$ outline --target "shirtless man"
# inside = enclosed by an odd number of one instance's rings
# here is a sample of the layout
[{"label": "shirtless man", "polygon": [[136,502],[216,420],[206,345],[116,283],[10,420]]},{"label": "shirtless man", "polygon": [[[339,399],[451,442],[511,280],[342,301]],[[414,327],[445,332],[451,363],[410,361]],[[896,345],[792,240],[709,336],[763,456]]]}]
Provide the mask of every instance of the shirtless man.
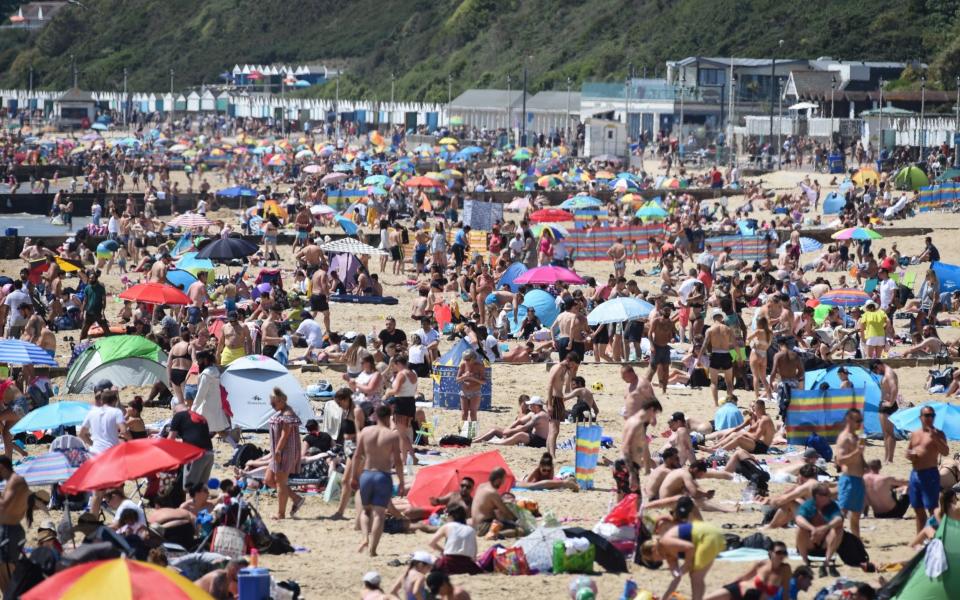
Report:
[{"label": "shirtless man", "polygon": [[556,454],[556,444],[560,428],[560,423],[566,419],[566,409],[563,396],[573,388],[572,381],[576,375],[582,358],[576,351],[569,351],[563,359],[552,367],[549,373],[546,393],[548,413],[550,420],[547,441],[547,450],[553,458]]},{"label": "shirtless man", "polygon": [[649,400],[656,400],[654,389],[649,380],[644,377],[639,377],[631,366],[626,365],[621,368],[621,379],[628,384],[627,389],[624,395],[624,407],[622,413],[624,419],[628,419],[639,410],[643,404]]},{"label": "shirtless man", "polygon": [[172,260],[169,254],[164,253],[159,260],[154,263],[151,268],[148,277],[148,282],[162,283],[166,283],[166,277],[169,269],[169,265]]},{"label": "shirtless man", "polygon": [[5,481],[5,487],[0,498],[0,589],[5,589],[13,574],[21,554],[25,539],[25,532],[20,523],[26,514],[30,500],[30,490],[25,480],[13,470],[12,462],[10,456],[0,456],[0,480]]},{"label": "shirtless man", "polygon": [[216,357],[219,365],[224,368],[237,359],[252,353],[252,342],[249,331],[246,326],[239,322],[238,312],[231,310],[228,314],[228,321],[222,329],[222,335],[217,346]]},{"label": "shirtless man", "polygon": [[713,498],[715,490],[702,490],[696,481],[703,478],[707,472],[707,464],[700,459],[691,463],[689,467],[676,469],[667,474],[660,486],[659,493],[660,499],[678,495],[687,495],[693,499],[703,509],[703,501]]},{"label": "shirtless man", "polygon": [[896,436],[894,426],[889,417],[898,410],[899,390],[899,383],[896,371],[879,360],[875,360],[870,363],[870,371],[881,376],[880,386],[881,394],[881,399],[879,407],[879,416],[884,442],[884,456],[886,464],[891,464],[894,458],[896,446]]},{"label": "shirtless man", "polygon": [[26,302],[21,304],[18,308],[22,316],[26,321],[20,339],[35,344],[39,344],[42,331],[45,325],[43,318],[37,314],[32,303]]},{"label": "shirtless man", "polygon": [[882,461],[874,459],[867,462],[867,471],[863,477],[866,490],[867,505],[872,509],[874,517],[880,519],[902,519],[909,507],[909,494],[897,494],[897,489],[907,487],[909,482],[892,476],[880,474]]},{"label": "shirtless man", "polygon": [[668,445],[678,450],[680,465],[685,465],[696,460],[696,457],[691,439],[691,430],[688,426],[684,413],[679,411],[673,413],[668,423],[668,426],[672,432],[667,441]]},{"label": "shirtless man", "polygon": [[209,303],[209,298],[207,292],[207,287],[208,271],[200,271],[197,276],[197,281],[193,282],[186,291],[192,303],[187,309],[188,324],[194,328],[199,324],[202,319],[202,308]]},{"label": "shirtless man", "polygon": [[752,418],[742,430],[739,426],[719,441],[710,451],[721,449],[729,451],[741,448],[753,454],[766,454],[773,440],[776,430],[774,422],[765,412],[765,401],[757,399],[752,407]]},{"label": "shirtless man", "polygon": [[323,251],[316,243],[309,243],[294,254],[294,258],[304,267],[309,276],[319,269],[322,257],[324,256]]},{"label": "shirtless man", "polygon": [[223,569],[214,569],[197,580],[195,584],[209,594],[214,598],[232,598],[238,596],[238,575],[241,569],[246,568],[249,564],[246,559],[240,558],[238,559],[231,559]]},{"label": "shirtless man", "polygon": [[485,366],[474,350],[467,350],[462,355],[462,359],[457,372],[456,381],[460,386],[461,412],[461,421],[466,422],[475,422],[478,418],[478,412],[482,394],[481,388],[486,381]]},{"label": "shirtless man", "polygon": [[803,465],[797,475],[797,483],[785,493],[767,498],[759,499],[760,503],[765,505],[763,509],[765,528],[786,528],[793,521],[796,510],[800,503],[810,498],[814,489],[818,484],[818,471],[816,465]]},{"label": "shirtless man", "polygon": [[[585,341],[589,331],[586,321],[579,311],[579,304],[571,298],[564,302],[564,310],[556,319],[554,325],[551,329],[551,334],[555,336],[555,343],[559,356],[560,361],[563,361],[568,353],[574,352],[582,357],[586,350]],[[554,334],[558,329],[559,333]]]},{"label": "shirtless man", "polygon": [[625,277],[626,263],[626,249],[623,243],[623,237],[618,237],[616,242],[608,248],[607,255],[613,260],[614,274],[617,278]]},{"label": "shirtless man", "polygon": [[715,406],[719,406],[718,395],[718,377],[722,373],[726,386],[726,393],[728,400],[733,394],[734,383],[733,374],[733,357],[730,352],[734,344],[734,333],[724,322],[724,312],[719,309],[712,309],[711,314],[712,324],[706,333],[698,360],[702,357],[703,352],[708,348],[710,349],[710,364],[709,373],[711,393]]},{"label": "shirtless man", "polygon": [[49,353],[51,357],[55,356],[57,344],[56,334],[51,330],[48,324],[44,321],[41,335],[38,345]]},{"label": "shirtless man", "polygon": [[938,506],[940,494],[940,475],[937,466],[940,456],[945,456],[950,452],[944,432],[934,427],[935,411],[931,406],[923,406],[920,413],[921,429],[911,433],[906,456],[913,466],[909,481],[909,490],[910,504],[915,509],[916,529],[918,534],[924,527],[928,516],[927,511],[931,511]]},{"label": "shirtless man", "polygon": [[500,535],[506,535],[515,531],[516,527],[515,521],[517,517],[506,504],[499,493],[499,489],[503,485],[506,475],[505,469],[498,467],[491,471],[488,480],[477,487],[471,507],[471,523],[479,536],[487,536],[496,521],[498,525]]},{"label": "shirtless man", "polygon": [[677,448],[673,447],[667,447],[661,453],[663,462],[652,470],[646,477],[643,486],[644,497],[647,501],[651,501],[659,499],[659,490],[664,480],[669,473],[682,467]]},{"label": "shirtless man", "polygon": [[330,332],[330,313],[328,300],[330,293],[330,277],[326,269],[318,268],[311,276],[311,289],[310,304],[311,312],[315,315],[319,313],[323,315],[324,331]]},{"label": "shirtless man", "polygon": [[498,445],[513,445],[522,444],[534,448],[545,448],[549,434],[549,416],[545,413],[543,400],[538,396],[534,396],[525,404],[530,408],[530,412],[517,419],[519,431],[509,435],[504,435],[499,442],[489,442]]},{"label": "shirtless man", "polygon": [[357,448],[353,459],[352,488],[358,490],[362,507],[360,522],[363,540],[359,547],[358,552],[368,549],[370,556],[376,556],[378,544],[383,531],[386,508],[393,494],[393,482],[390,469],[395,469],[399,482],[399,496],[405,496],[406,492],[400,446],[399,434],[390,428],[391,406],[384,404],[376,408],[377,424],[363,428],[357,438]]},{"label": "shirtless man", "polygon": [[664,395],[666,393],[671,363],[670,353],[671,349],[669,345],[676,334],[675,324],[670,314],[672,305],[664,304],[658,310],[658,315],[650,323],[648,338],[651,344],[650,361],[650,368],[646,378],[652,383],[655,372],[658,376],[661,388]]},{"label": "shirtless man", "polygon": [[283,343],[283,338],[280,333],[280,325],[283,320],[281,308],[275,304],[270,307],[267,319],[261,324],[261,353],[266,356],[273,358],[278,350],[281,343]]},{"label": "shirtless man", "polygon": [[863,424],[863,416],[858,408],[850,408],[845,415],[844,427],[837,437],[835,453],[835,460],[840,469],[838,484],[838,502],[845,518],[849,515],[850,532],[856,537],[860,538],[860,516],[864,509],[866,498],[866,491],[863,477],[865,468],[864,452],[865,446],[865,439],[859,437],[858,433]]},{"label": "shirtless man", "polygon": [[624,423],[622,450],[622,456],[629,474],[628,492],[639,491],[639,473],[642,468],[645,475],[650,473],[652,465],[648,443],[647,432],[648,427],[656,425],[657,415],[662,412],[662,406],[655,398],[644,401],[639,410],[629,417]]},{"label": "shirtless man", "polygon": [[[795,389],[803,389],[805,370],[803,361],[796,352],[788,337],[780,336],[776,339],[781,348],[774,356],[771,371],[771,385],[778,378],[788,393]],[[781,397],[780,404],[784,406],[784,401]]]}]

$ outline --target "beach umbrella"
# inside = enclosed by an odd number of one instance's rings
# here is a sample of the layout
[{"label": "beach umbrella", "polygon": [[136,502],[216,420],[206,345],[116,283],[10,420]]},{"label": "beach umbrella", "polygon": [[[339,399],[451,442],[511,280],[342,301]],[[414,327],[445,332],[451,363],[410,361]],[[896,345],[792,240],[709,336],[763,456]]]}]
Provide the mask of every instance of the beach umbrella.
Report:
[{"label": "beach umbrella", "polygon": [[120,487],[126,482],[158,473],[173,470],[202,456],[205,450],[194,445],[165,438],[143,438],[121,443],[93,457],[82,465],[72,477],[63,484],[64,491],[71,494]]},{"label": "beach umbrella", "polygon": [[421,507],[431,507],[430,498],[435,498],[457,490],[463,477],[469,477],[476,481],[487,481],[491,472],[497,468],[502,468],[507,472],[503,483],[498,491],[502,493],[509,490],[515,482],[515,477],[500,452],[496,450],[466,456],[423,467],[418,471],[408,494],[408,499],[411,505]]},{"label": "beach umbrella", "polygon": [[61,401],[48,404],[32,411],[18,421],[11,429],[11,433],[17,434],[23,432],[53,429],[62,426],[69,426],[81,424],[93,405],[86,402],[70,401]]},{"label": "beach umbrella", "polygon": [[625,204],[631,204],[644,203],[645,199],[641,196],[637,194],[633,193],[627,193],[619,198],[620,203]]},{"label": "beach umbrella", "polygon": [[381,174],[377,174],[366,177],[363,181],[363,185],[369,185],[378,186],[391,185],[393,182],[391,178],[385,175]]},{"label": "beach umbrella", "polygon": [[851,178],[854,183],[861,187],[865,187],[866,185],[878,183],[880,179],[878,172],[873,167],[862,167],[855,172]]},{"label": "beach umbrella", "polygon": [[544,188],[557,187],[561,186],[563,184],[563,180],[559,177],[555,175],[546,175],[539,177],[536,181],[538,185]]},{"label": "beach umbrella", "polygon": [[909,189],[915,191],[922,187],[929,185],[929,178],[918,166],[908,166],[901,169],[894,178],[894,183],[898,189]]},{"label": "beach umbrella", "polygon": [[457,139],[448,136],[441,139],[440,139],[438,143],[442,145],[458,145],[459,141]]},{"label": "beach umbrella", "polygon": [[28,486],[44,486],[62,483],[70,478],[75,472],[89,457],[88,451],[84,448],[65,451],[53,450],[44,454],[29,457],[14,467],[14,471],[24,478]]},{"label": "beach umbrella", "polygon": [[359,228],[357,224],[349,218],[341,214],[338,214],[333,217],[336,222],[344,231],[348,235],[356,235],[359,230]]},{"label": "beach umbrella", "polygon": [[512,156],[512,160],[517,161],[522,161],[531,159],[532,155],[531,151],[527,148],[518,148],[513,152]]},{"label": "beach umbrella", "polygon": [[486,153],[482,147],[476,146],[468,146],[461,149],[459,153],[463,155],[469,156]]},{"label": "beach umbrella", "polygon": [[866,301],[870,299],[870,295],[861,290],[853,289],[838,289],[827,292],[818,299],[821,305],[844,307],[862,306]]},{"label": "beach umbrella", "polygon": [[546,265],[530,269],[519,276],[514,281],[514,283],[521,284],[547,285],[562,282],[573,284],[583,284],[587,282],[574,272],[565,268],[552,265]]},{"label": "beach umbrella", "polygon": [[118,296],[122,299],[157,305],[186,305],[190,304],[191,300],[184,292],[173,286],[165,283],[151,282],[135,285],[121,292]]},{"label": "beach umbrella", "polygon": [[842,194],[837,192],[830,192],[825,198],[823,202],[822,211],[825,214],[837,214],[841,212],[845,206],[847,201],[846,197]]},{"label": "beach umbrella", "polygon": [[212,260],[208,259],[198,258],[197,252],[188,252],[183,254],[176,264],[177,268],[190,273],[195,277],[199,277],[199,272],[206,272],[211,273],[215,271],[215,266]]},{"label": "beach umbrella", "polygon": [[661,206],[655,202],[652,201],[645,204],[635,212],[635,216],[639,218],[650,219],[662,219],[667,217],[669,213]]},{"label": "beach umbrella", "polygon": [[376,186],[372,186],[367,189],[367,196],[385,196],[389,194],[387,190],[382,187]]},{"label": "beach umbrella", "polygon": [[[812,238],[806,237],[801,237],[800,240],[801,253],[813,252],[819,250],[823,247],[822,243]],[[790,243],[789,240],[779,246],[778,253],[782,254],[786,252],[787,248]]]},{"label": "beach umbrella", "polygon": [[637,182],[631,179],[625,179],[619,178],[612,181],[610,184],[613,190],[617,192],[626,192],[631,190],[638,191],[640,186]]},{"label": "beach umbrella", "polygon": [[197,258],[210,259],[216,261],[227,261],[246,257],[256,253],[259,249],[257,245],[241,238],[229,237],[217,239],[205,245],[197,254]]},{"label": "beach umbrella", "polygon": [[312,164],[304,167],[302,172],[309,174],[316,174],[322,172],[322,167],[316,164]]},{"label": "beach umbrella", "polygon": [[100,131],[104,131],[108,129],[108,127],[106,124],[98,122],[94,122],[89,128],[95,130]]},{"label": "beach umbrella", "polygon": [[443,183],[435,179],[423,176],[415,176],[404,182],[404,187],[419,188],[434,188],[443,187]]},{"label": "beach umbrella", "polygon": [[310,207],[310,212],[315,216],[322,216],[334,214],[337,211],[328,205],[322,204],[315,204]]},{"label": "beach umbrella", "polygon": [[945,402],[928,401],[918,406],[900,410],[889,416],[890,420],[896,428],[906,432],[911,432],[921,428],[921,411],[926,408],[933,409],[935,413],[933,426],[944,432],[947,439],[953,441],[960,440],[960,406]]},{"label": "beach umbrella", "polygon": [[552,208],[548,208],[535,211],[530,216],[530,220],[534,222],[562,222],[573,221],[574,219],[572,214],[564,210]]},{"label": "beach umbrella", "polygon": [[190,286],[198,280],[193,274],[185,270],[179,269],[168,269],[166,277],[167,282],[184,292],[188,290]]},{"label": "beach umbrella", "polygon": [[79,261],[65,257],[57,256],[55,260],[57,264],[63,271],[68,273],[83,270],[84,268],[83,264]]},{"label": "beach umbrella", "polygon": [[349,175],[343,172],[333,172],[335,173],[330,173],[321,178],[321,183],[328,184],[334,184],[339,183],[344,180],[349,178]]},{"label": "beach umbrella", "polygon": [[185,577],[166,567],[124,558],[101,560],[83,563],[59,572],[38,584],[22,596],[22,600],[77,600],[96,597],[109,597],[119,599],[146,598],[162,598],[166,600],[212,600],[212,596]]},{"label": "beach umbrella", "polygon": [[176,217],[169,222],[169,225],[175,227],[180,227],[189,229],[197,227],[206,227],[214,225],[214,223],[202,215],[193,213],[184,213]]},{"label": "beach umbrella", "polygon": [[882,235],[871,229],[860,227],[852,227],[844,229],[832,234],[831,238],[838,240],[875,240],[882,239]]},{"label": "beach umbrella", "polygon": [[559,205],[562,209],[572,210],[587,209],[602,206],[603,202],[596,198],[589,196],[573,196],[575,197],[569,198]]},{"label": "beach umbrella", "polygon": [[226,188],[219,190],[216,194],[217,196],[230,197],[256,197],[258,194],[256,190],[248,187],[238,186]]},{"label": "beach umbrella", "polygon": [[39,346],[27,341],[16,339],[0,339],[0,364],[17,365],[57,366],[57,363],[51,355],[44,349]]},{"label": "beach umbrella", "polygon": [[619,297],[603,302],[596,306],[588,315],[588,325],[595,326],[601,324],[618,323],[647,317],[652,311],[654,306],[648,302],[630,297]]},{"label": "beach umbrella", "polygon": [[542,235],[544,231],[549,230],[556,239],[561,239],[569,236],[569,231],[565,228],[554,223],[539,223],[531,226],[531,231],[534,237],[538,238]]}]

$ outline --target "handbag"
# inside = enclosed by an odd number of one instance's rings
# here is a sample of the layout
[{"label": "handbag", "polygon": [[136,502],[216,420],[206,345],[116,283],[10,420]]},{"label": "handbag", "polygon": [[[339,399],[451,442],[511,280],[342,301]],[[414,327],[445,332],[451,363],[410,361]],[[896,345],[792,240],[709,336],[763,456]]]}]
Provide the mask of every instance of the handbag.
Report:
[{"label": "handbag", "polygon": [[494,558],[494,572],[509,575],[530,575],[530,568],[522,547],[515,546],[507,549],[501,553],[497,553]]},{"label": "handbag", "polygon": [[212,536],[210,548],[211,552],[215,552],[229,557],[235,559],[241,558],[247,554],[248,544],[246,535],[242,530],[230,526],[220,525],[214,531]]}]

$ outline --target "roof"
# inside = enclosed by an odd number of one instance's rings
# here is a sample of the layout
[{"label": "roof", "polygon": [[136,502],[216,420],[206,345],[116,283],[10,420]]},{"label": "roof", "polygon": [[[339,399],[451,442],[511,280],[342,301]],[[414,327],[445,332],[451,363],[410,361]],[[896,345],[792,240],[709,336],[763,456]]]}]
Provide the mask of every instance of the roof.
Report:
[{"label": "roof", "polygon": [[[753,68],[770,66],[774,59],[770,58],[746,58],[724,57],[706,57],[690,56],[677,61],[668,62],[670,65],[683,67],[698,64],[711,63],[715,65],[729,67],[732,65],[736,67]],[[798,63],[807,63],[805,59],[775,58],[777,64]]]},{"label": "roof", "polygon": [[70,88],[59,97],[57,101],[64,102],[96,102],[91,92],[81,90],[77,88]]},{"label": "roof", "polygon": [[[450,110],[465,109],[503,109],[508,105],[515,107],[521,105],[523,101],[523,90],[512,90],[484,89],[469,89],[457,96],[450,104]],[[529,103],[532,97],[527,93],[527,102]]]},{"label": "roof", "polygon": [[[839,74],[831,71],[797,70],[791,72],[791,76],[797,96],[801,98],[810,97],[821,97],[825,94],[829,95],[832,89],[840,90],[843,84],[842,79]],[[836,88],[832,87],[836,84]]]},{"label": "roof", "polygon": [[542,91],[537,94],[527,102],[527,109],[533,111],[547,111],[566,112],[568,108],[572,112],[579,112],[581,96],[580,92],[571,90],[569,93],[565,91]]}]

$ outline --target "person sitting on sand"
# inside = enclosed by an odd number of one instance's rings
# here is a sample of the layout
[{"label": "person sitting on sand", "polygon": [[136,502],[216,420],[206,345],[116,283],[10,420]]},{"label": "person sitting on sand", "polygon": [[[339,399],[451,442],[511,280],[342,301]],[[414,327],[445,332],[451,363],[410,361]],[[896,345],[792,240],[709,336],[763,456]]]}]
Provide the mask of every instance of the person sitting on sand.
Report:
[{"label": "person sitting on sand", "polygon": [[450,579],[448,574],[435,570],[428,574],[426,580],[428,591],[438,600],[471,600],[470,594],[461,587],[453,584]]},{"label": "person sitting on sand", "polygon": [[474,528],[466,524],[467,518],[467,509],[461,505],[456,505],[446,510],[449,520],[437,530],[430,542],[430,547],[443,555],[435,564],[435,569],[451,574],[466,574],[473,575],[485,572],[476,564],[477,548],[477,534]]},{"label": "person sitting on sand", "polygon": [[790,582],[792,575],[792,570],[788,562],[789,553],[786,544],[781,541],[774,541],[768,552],[768,559],[754,563],[752,567],[735,581],[714,592],[707,595],[705,600],[742,600],[754,595],[757,599],[764,598],[774,598],[779,592],[781,598],[790,598]]},{"label": "person sitting on sand", "polygon": [[564,400],[574,400],[574,404],[570,410],[574,422],[591,420],[595,421],[599,415],[599,408],[590,389],[586,386],[586,382],[584,378],[579,375],[571,379],[573,389],[564,395]]},{"label": "person sitting on sand", "polygon": [[765,413],[765,404],[763,400],[757,399],[753,405],[751,420],[734,429],[730,434],[720,440],[715,446],[707,449],[711,452],[718,449],[723,449],[729,451],[738,448],[742,448],[754,454],[765,454],[772,443],[776,430],[773,420]]},{"label": "person sitting on sand", "polygon": [[939,338],[936,328],[930,324],[923,327],[923,338],[921,342],[912,346],[903,352],[902,357],[907,358],[913,356],[929,356],[937,354],[944,350],[946,346],[943,341]]},{"label": "person sitting on sand", "polygon": [[416,551],[412,555],[406,570],[397,580],[391,590],[391,598],[401,597],[407,600],[420,600],[426,598],[426,576],[433,568],[436,559],[429,553],[424,551]]},{"label": "person sitting on sand", "polygon": [[660,486],[658,497],[663,498],[676,495],[687,494],[696,501],[699,505],[703,506],[703,502],[714,497],[715,490],[702,490],[696,480],[704,478],[707,472],[707,464],[700,459],[692,462],[688,468],[678,468],[667,473]]},{"label": "person sitting on sand", "polygon": [[[549,425],[549,419],[544,409],[543,399],[538,396],[534,396],[526,404],[530,412],[519,417],[506,429],[493,429],[473,440],[473,443],[489,442],[493,444],[508,446],[522,444],[536,448],[542,448],[546,446],[546,437]],[[491,441],[494,437],[502,438],[498,442]]]},{"label": "person sitting on sand", "polygon": [[509,537],[517,533],[516,515],[506,504],[499,491],[506,477],[505,469],[498,467],[491,471],[488,481],[478,486],[471,509],[471,523],[479,535],[485,536],[489,534],[494,537],[499,536]]},{"label": "person sitting on sand", "polygon": [[766,529],[786,528],[793,522],[797,509],[801,503],[811,497],[814,489],[819,484],[817,467],[813,465],[804,465],[797,474],[797,483],[783,494],[759,499],[760,503],[764,505],[762,521]]},{"label": "person sitting on sand", "polygon": [[538,467],[534,470],[523,480],[515,483],[515,487],[534,490],[542,490],[569,489],[573,491],[579,491],[579,486],[574,479],[557,479],[555,473],[553,459],[549,453],[544,453],[541,458]]},{"label": "person sitting on sand", "polygon": [[514,364],[535,362],[536,363],[544,362],[549,359],[549,356],[553,349],[553,341],[547,341],[536,344],[532,341],[527,341],[505,352],[501,357],[501,362],[514,363]]},{"label": "person sitting on sand", "polygon": [[667,447],[661,453],[662,463],[653,469],[645,478],[643,486],[643,498],[648,501],[660,499],[660,488],[667,475],[676,470],[680,469],[682,465],[679,458],[679,452],[677,448],[673,447]]},{"label": "person sitting on sand", "polygon": [[883,465],[879,459],[872,459],[867,464],[867,471],[863,476],[866,493],[867,506],[873,510],[874,517],[880,519],[902,519],[909,507],[909,495],[905,493],[898,493],[898,489],[903,491],[908,485],[908,480],[900,479],[892,476],[879,474]]}]

